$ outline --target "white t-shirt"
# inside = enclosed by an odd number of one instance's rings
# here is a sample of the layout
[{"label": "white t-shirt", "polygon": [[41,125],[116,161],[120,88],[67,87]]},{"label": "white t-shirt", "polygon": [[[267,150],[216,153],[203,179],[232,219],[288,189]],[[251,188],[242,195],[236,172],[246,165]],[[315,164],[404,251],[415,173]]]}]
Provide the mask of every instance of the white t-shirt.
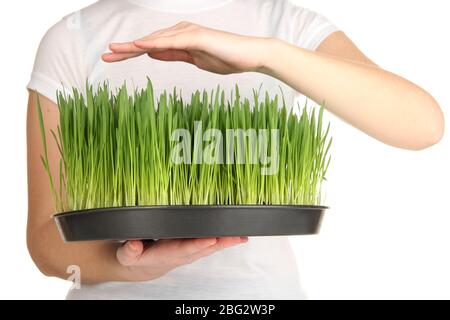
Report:
[{"label": "white t-shirt", "polygon": [[[101,54],[107,51],[108,44],[112,42],[130,41],[182,21],[189,21],[213,28],[251,36],[276,37],[306,49],[315,50],[326,37],[338,29],[321,15],[293,4],[286,0],[103,0],[62,19],[48,31],[41,42],[28,88],[35,90],[56,102],[56,90],[66,90],[76,87],[83,92],[87,81],[95,86],[107,80],[112,87],[121,86],[125,81],[130,88],[139,88],[146,85],[147,76],[151,78],[157,95],[165,89],[172,90],[174,86],[182,92],[182,96],[186,99],[197,89],[214,90],[218,85],[229,93],[237,82],[242,96],[251,98],[252,89],[262,86],[262,90],[274,94],[280,93],[281,86],[288,105],[292,105],[298,94],[292,89],[276,79],[257,73],[249,73],[223,76],[200,70],[194,66],[179,62],[163,62],[150,59],[146,56],[113,64],[104,63],[101,59]],[[83,285],[81,290],[71,290],[68,295],[68,299],[300,299],[305,298],[300,286],[296,262],[287,237],[252,237],[248,243],[222,251],[193,263],[176,269],[155,280],[142,283],[121,283],[115,282],[92,285]]]}]

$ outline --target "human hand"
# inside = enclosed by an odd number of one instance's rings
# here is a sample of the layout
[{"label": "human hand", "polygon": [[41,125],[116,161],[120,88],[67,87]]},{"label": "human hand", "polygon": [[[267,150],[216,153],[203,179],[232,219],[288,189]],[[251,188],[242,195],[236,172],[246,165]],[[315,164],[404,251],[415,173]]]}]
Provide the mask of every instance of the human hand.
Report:
[{"label": "human hand", "polygon": [[106,62],[117,62],[147,54],[151,58],[164,61],[182,61],[195,65],[201,69],[220,74],[229,74],[253,71],[259,71],[264,65],[271,39],[245,36],[208,28],[188,22],[181,22],[175,26],[157,31],[143,38],[134,41],[122,43],[112,43],[109,47],[111,52],[103,55],[102,59]]},{"label": "human hand", "polygon": [[226,238],[185,239],[169,240],[160,240],[146,246],[143,241],[135,240],[126,242],[125,244],[118,248],[116,253],[117,259],[122,266],[126,267],[127,273],[126,278],[130,281],[147,281],[157,278],[178,267],[184,265],[189,264],[197,260],[215,253],[221,250],[240,244],[247,243],[248,237],[228,237]]}]

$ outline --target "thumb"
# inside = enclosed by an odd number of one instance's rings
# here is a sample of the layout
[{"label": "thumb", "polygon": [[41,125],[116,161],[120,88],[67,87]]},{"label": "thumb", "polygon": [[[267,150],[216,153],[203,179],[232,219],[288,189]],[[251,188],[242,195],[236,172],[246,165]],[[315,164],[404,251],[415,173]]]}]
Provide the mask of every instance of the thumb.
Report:
[{"label": "thumb", "polygon": [[137,240],[133,240],[131,241],[127,241],[123,246],[119,247],[116,253],[117,259],[121,265],[126,266],[131,266],[135,264],[139,259],[144,250],[144,246],[142,241]]}]

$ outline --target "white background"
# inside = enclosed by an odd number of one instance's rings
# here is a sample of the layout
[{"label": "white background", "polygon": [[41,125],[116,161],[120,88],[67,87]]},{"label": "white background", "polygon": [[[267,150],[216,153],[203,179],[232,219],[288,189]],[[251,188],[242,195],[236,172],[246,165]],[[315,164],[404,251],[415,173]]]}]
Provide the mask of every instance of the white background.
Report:
[{"label": "white background", "polygon": [[[419,153],[399,150],[382,145],[331,116],[334,140],[333,162],[327,187],[328,203],[333,208],[325,218],[320,236],[292,238],[304,286],[311,299],[386,298],[450,298],[450,211],[449,207],[450,159],[450,143],[447,137],[436,147]],[[91,0],[56,1],[52,0],[5,2],[0,13],[0,39],[1,43],[0,76],[1,103],[0,130],[1,147],[0,166],[0,194],[2,206],[0,229],[0,298],[63,299],[70,285],[60,280],[46,278],[40,274],[30,259],[26,248],[25,235],[27,206],[26,197],[26,160],[25,127],[27,96],[26,87],[39,41],[49,27],[63,16],[89,4]],[[448,77],[450,64],[448,1],[438,0],[394,1],[390,0],[364,1],[301,0],[296,2],[319,12],[328,17],[350,36],[369,57],[383,67],[399,74],[423,86],[435,96],[449,119],[447,107],[450,102]]]}]

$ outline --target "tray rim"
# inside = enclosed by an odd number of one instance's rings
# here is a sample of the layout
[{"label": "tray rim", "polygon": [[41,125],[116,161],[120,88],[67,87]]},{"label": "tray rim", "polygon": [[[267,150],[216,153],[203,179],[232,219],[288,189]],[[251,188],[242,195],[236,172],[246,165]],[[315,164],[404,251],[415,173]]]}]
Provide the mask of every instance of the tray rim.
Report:
[{"label": "tray rim", "polygon": [[98,212],[113,211],[123,211],[146,210],[178,210],[182,211],[186,210],[203,209],[214,209],[218,210],[223,209],[271,209],[271,208],[279,210],[287,209],[312,210],[310,211],[324,210],[328,210],[331,208],[327,206],[317,205],[319,206],[311,205],[151,205],[147,206],[136,206],[114,207],[107,207],[87,209],[70,211],[59,213],[54,214],[52,218],[68,217],[73,215],[94,213]]}]

